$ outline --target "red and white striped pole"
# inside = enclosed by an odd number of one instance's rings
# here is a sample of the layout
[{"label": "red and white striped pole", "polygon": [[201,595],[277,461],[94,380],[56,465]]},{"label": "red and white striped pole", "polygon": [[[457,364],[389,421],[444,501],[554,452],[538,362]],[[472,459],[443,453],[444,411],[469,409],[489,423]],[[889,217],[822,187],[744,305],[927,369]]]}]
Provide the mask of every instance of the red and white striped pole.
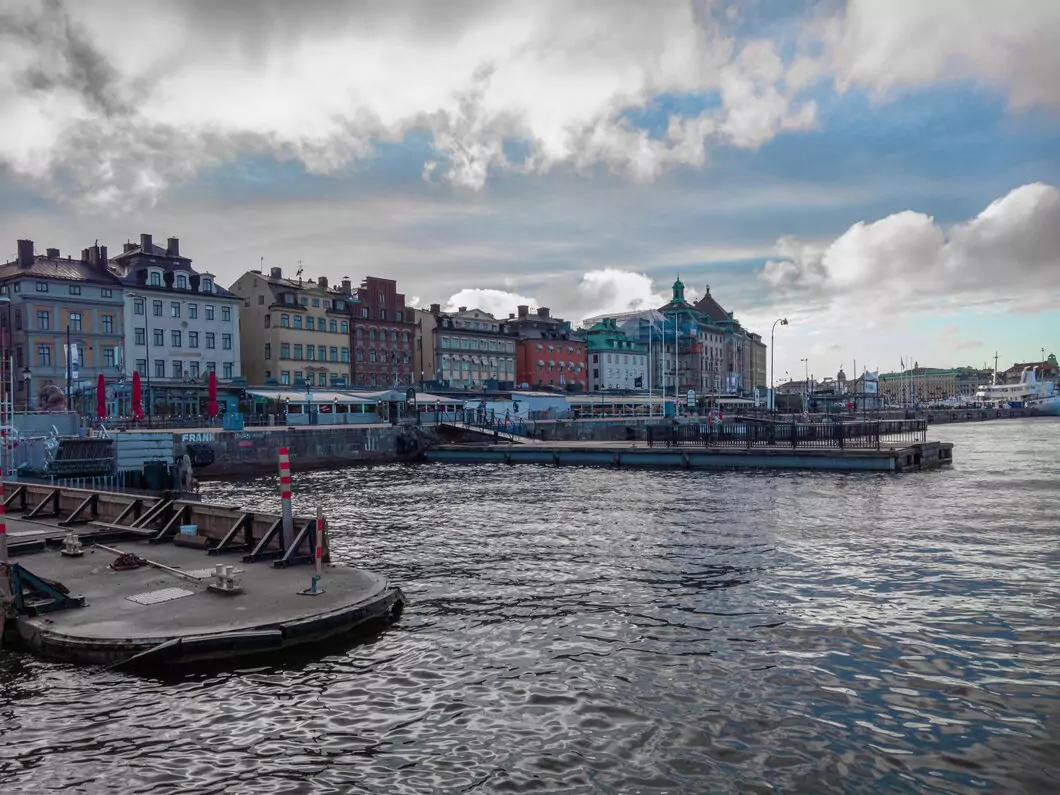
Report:
[{"label": "red and white striped pole", "polygon": [[293,525],[291,496],[291,473],[289,453],[289,448],[282,446],[279,450],[279,464],[282,517],[282,535],[283,547],[285,551],[290,549],[293,542]]},{"label": "red and white striped pole", "polygon": [[314,574],[312,584],[312,590],[315,592],[321,592],[320,584],[322,573],[324,526],[324,519],[322,509],[318,504],[317,508],[315,532],[314,559]]}]

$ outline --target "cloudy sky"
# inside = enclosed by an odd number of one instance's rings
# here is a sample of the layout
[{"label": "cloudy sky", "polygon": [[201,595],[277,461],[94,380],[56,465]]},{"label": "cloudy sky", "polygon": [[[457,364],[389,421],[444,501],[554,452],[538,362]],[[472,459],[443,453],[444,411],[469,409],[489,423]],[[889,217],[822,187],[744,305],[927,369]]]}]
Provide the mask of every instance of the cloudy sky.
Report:
[{"label": "cloudy sky", "polygon": [[2,0],[0,24],[0,251],[10,260],[18,237],[74,252],[98,240],[114,249],[143,232],[181,238],[182,250],[226,285],[260,262],[315,277],[391,276],[418,304],[473,305],[504,314],[520,303],[546,306],[570,320],[662,302],[678,272],[694,294],[705,289],[765,338],[775,317],[791,320],[777,335],[776,373],[829,375],[842,366],[893,369],[904,355],[933,367],[1029,359],[1060,348],[1060,6],[1056,0],[528,0],[77,0]]}]

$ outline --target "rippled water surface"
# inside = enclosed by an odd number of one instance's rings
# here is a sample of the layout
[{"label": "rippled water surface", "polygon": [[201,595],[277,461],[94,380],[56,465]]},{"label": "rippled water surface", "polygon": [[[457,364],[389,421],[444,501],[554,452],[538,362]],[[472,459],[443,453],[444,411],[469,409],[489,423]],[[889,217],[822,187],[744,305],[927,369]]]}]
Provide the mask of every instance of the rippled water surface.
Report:
[{"label": "rippled water surface", "polygon": [[[421,465],[295,475],[296,510],[309,513],[318,501],[332,519],[332,543],[337,558],[388,574],[411,599],[403,622],[367,644],[277,666],[159,681],[50,664],[5,651],[0,666],[0,792],[240,793],[673,792],[1054,792],[1060,770],[1060,420],[1031,420],[942,427],[933,433],[958,445],[951,470],[897,476],[609,471],[573,468]],[[208,483],[205,497],[221,502],[276,509],[276,482]]]}]

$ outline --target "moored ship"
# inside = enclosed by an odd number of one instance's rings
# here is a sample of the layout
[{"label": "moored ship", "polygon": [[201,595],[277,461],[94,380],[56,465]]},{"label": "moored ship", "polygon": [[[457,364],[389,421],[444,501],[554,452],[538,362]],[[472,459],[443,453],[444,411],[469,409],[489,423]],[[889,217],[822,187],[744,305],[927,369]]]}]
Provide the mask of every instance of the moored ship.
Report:
[{"label": "moored ship", "polygon": [[1001,384],[995,383],[982,388],[976,395],[979,402],[996,405],[1000,407],[1023,408],[1031,408],[1052,415],[1060,415],[1060,394],[1057,394],[1055,384],[1050,381],[1039,380],[1037,370],[1034,366],[1028,366],[1022,371],[1019,383],[1009,384]]}]

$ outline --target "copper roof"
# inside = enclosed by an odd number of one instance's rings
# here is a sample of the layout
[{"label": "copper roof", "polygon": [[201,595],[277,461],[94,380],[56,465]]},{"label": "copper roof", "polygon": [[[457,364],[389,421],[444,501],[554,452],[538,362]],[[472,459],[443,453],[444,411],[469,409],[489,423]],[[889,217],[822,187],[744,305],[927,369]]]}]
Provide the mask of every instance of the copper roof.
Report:
[{"label": "copper roof", "polygon": [[35,256],[32,265],[23,269],[17,260],[0,265],[0,280],[22,277],[58,279],[71,281],[92,282],[121,287],[121,279],[109,271],[103,271],[85,261],[60,258],[49,258],[45,256]]}]

